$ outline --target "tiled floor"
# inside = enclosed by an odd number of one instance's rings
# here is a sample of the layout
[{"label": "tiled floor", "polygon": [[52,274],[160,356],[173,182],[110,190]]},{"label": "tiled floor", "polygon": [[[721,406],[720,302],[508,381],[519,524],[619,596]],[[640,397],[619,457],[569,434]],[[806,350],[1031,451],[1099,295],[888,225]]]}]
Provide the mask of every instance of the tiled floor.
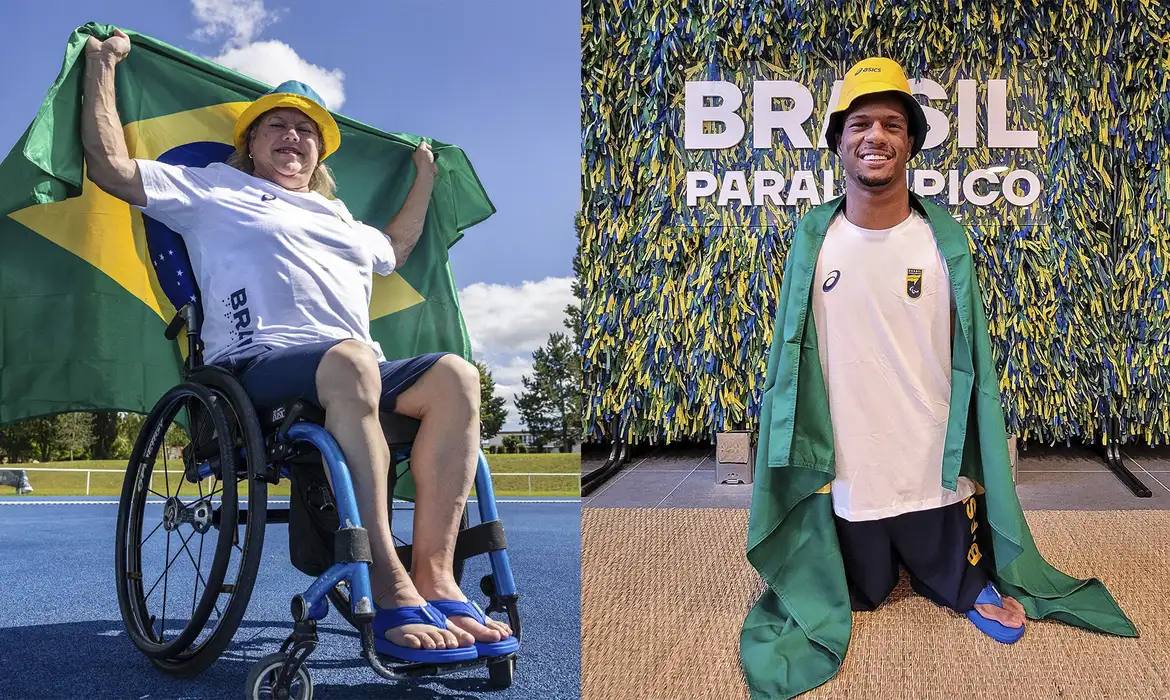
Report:
[{"label": "tiled floor", "polygon": [[[1106,467],[1102,458],[1088,448],[1030,446],[1019,454],[1017,492],[1024,509],[1053,510],[1170,509],[1170,448],[1133,448],[1124,451],[1126,465],[1154,494],[1149,498],[1138,498]],[[689,507],[750,508],[752,484],[716,484],[713,448],[676,448],[664,447],[637,457],[583,500],[583,507]],[[583,466],[587,473],[600,465],[589,462],[603,457],[587,458]]]}]

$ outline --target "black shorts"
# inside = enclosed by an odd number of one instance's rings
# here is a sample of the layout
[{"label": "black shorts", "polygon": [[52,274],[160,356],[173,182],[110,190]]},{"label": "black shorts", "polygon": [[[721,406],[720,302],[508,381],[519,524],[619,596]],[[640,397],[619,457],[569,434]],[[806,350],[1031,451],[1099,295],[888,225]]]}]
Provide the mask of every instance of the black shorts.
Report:
[{"label": "black shorts", "polygon": [[964,501],[944,507],[909,513],[886,519],[851,522],[835,516],[837,533],[844,562],[852,609],[856,611],[874,610],[885,601],[899,581],[900,565],[906,567],[914,591],[940,605],[961,613],[971,610],[975,600],[988,581],[987,567],[989,563],[977,511],[980,505],[973,495]]},{"label": "black shorts", "polygon": [[[305,344],[287,348],[276,348],[261,344],[250,346],[228,359],[216,363],[235,374],[259,411],[274,409],[288,401],[303,399],[320,406],[316,385],[317,368],[324,353],[342,340],[332,340]],[[382,393],[380,407],[382,411],[394,411],[397,396],[414,384],[440,358],[447,353],[432,353],[426,355],[391,361],[381,361]]]}]

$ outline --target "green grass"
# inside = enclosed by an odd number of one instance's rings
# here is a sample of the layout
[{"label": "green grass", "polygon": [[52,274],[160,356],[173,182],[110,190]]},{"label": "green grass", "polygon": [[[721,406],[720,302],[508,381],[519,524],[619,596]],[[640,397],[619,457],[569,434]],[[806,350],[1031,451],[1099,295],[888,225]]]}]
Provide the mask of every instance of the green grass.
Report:
[{"label": "green grass", "polygon": [[[497,497],[533,496],[554,497],[574,497],[580,495],[580,456],[576,454],[501,454],[487,455]],[[88,496],[120,496],[127,462],[123,460],[79,460],[70,462],[55,462],[0,465],[0,470],[15,470],[39,468],[68,469],[72,470],[101,469],[117,470],[117,473],[90,473]],[[86,473],[49,472],[26,472],[34,491],[27,496],[82,496],[86,494]],[[287,480],[268,488],[271,496],[289,496],[289,485]],[[168,493],[161,471],[161,465],[157,465],[153,488],[160,493]],[[179,462],[170,461],[170,490],[176,490]],[[185,482],[181,494],[198,493],[198,487]],[[539,476],[509,476],[516,473],[539,473]],[[7,487],[0,487],[0,494],[9,495]]]}]

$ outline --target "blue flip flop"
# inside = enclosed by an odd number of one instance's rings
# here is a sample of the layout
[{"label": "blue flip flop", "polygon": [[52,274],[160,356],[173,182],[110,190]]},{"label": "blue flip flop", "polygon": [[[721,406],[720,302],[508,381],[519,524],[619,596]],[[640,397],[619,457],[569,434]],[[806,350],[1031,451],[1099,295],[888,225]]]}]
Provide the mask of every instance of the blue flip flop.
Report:
[{"label": "blue flip flop", "polygon": [[385,609],[376,606],[373,627],[375,638],[375,648],[378,653],[406,662],[419,663],[449,663],[475,660],[479,655],[475,647],[466,647],[428,650],[423,648],[416,649],[395,644],[386,639],[385,635],[388,630],[410,624],[419,624],[430,625],[446,631],[448,621],[443,613],[430,605],[425,606],[407,606]]},{"label": "blue flip flop", "polygon": [[[464,616],[474,618],[480,625],[486,625],[486,614],[478,604],[472,601],[440,600],[427,602],[448,617]],[[504,656],[516,652],[519,647],[519,640],[512,635],[497,642],[476,642],[474,646],[478,653],[479,657],[491,657]]]},{"label": "blue flip flop", "polygon": [[[1017,641],[1023,636],[1025,629],[1024,625],[1018,628],[1008,627],[994,620],[984,617],[974,607],[966,613],[968,617],[978,629],[996,641],[1006,644],[1011,644]],[[989,582],[976,599],[975,604],[990,604],[1002,608],[1002,598],[992,583]]]}]

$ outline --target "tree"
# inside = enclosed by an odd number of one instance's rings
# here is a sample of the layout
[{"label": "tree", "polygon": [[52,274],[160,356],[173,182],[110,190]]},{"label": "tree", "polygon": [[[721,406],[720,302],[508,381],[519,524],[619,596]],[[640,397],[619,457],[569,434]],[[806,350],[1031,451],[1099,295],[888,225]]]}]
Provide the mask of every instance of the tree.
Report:
[{"label": "tree", "polygon": [[522,377],[524,392],[515,398],[518,411],[537,448],[557,442],[562,452],[569,452],[582,436],[581,411],[581,358],[569,337],[562,333],[553,333],[544,347],[533,352],[533,375]]},{"label": "tree", "polygon": [[583,281],[581,257],[581,233],[582,225],[579,218],[577,224],[577,246],[572,263],[574,276],[571,288],[576,303],[567,305],[564,310],[565,316],[564,324],[574,342],[575,348],[579,355],[583,345],[584,326],[582,306],[583,298]]},{"label": "tree", "polygon": [[102,460],[115,459],[115,445],[119,435],[120,422],[122,421],[122,415],[115,411],[102,411],[94,414],[92,433],[93,438],[90,447],[90,451],[94,459]]},{"label": "tree", "polygon": [[0,451],[13,463],[22,463],[28,461],[29,457],[34,451],[36,447],[34,440],[34,427],[29,419],[7,425],[0,429]]},{"label": "tree", "polygon": [[36,454],[40,462],[46,462],[50,461],[56,433],[55,417],[40,417],[23,421]]},{"label": "tree", "polygon": [[583,219],[579,211],[576,220],[577,244],[572,263],[574,276],[571,288],[575,303],[566,306],[564,323],[574,341],[573,349],[577,358],[577,374],[578,408],[577,419],[579,435],[583,436],[586,431],[584,408],[586,394],[583,367],[583,354],[585,329],[584,320],[583,270],[581,248]]},{"label": "tree", "polygon": [[481,440],[489,440],[498,434],[507,418],[506,399],[495,395],[496,386],[490,371],[485,363],[476,360],[475,364],[480,374],[481,404],[480,408]]},{"label": "tree", "polygon": [[68,451],[70,462],[76,452],[79,456],[87,450],[93,442],[94,415],[86,412],[61,413],[53,418],[55,433],[53,437],[54,447],[59,451]]},{"label": "tree", "polygon": [[120,421],[118,427],[118,435],[112,451],[113,458],[120,459],[128,459],[146,416],[136,413],[127,413]]},{"label": "tree", "polygon": [[523,446],[520,436],[510,435],[503,438],[502,445],[504,452],[508,454],[514,454],[520,451],[523,447]]}]

